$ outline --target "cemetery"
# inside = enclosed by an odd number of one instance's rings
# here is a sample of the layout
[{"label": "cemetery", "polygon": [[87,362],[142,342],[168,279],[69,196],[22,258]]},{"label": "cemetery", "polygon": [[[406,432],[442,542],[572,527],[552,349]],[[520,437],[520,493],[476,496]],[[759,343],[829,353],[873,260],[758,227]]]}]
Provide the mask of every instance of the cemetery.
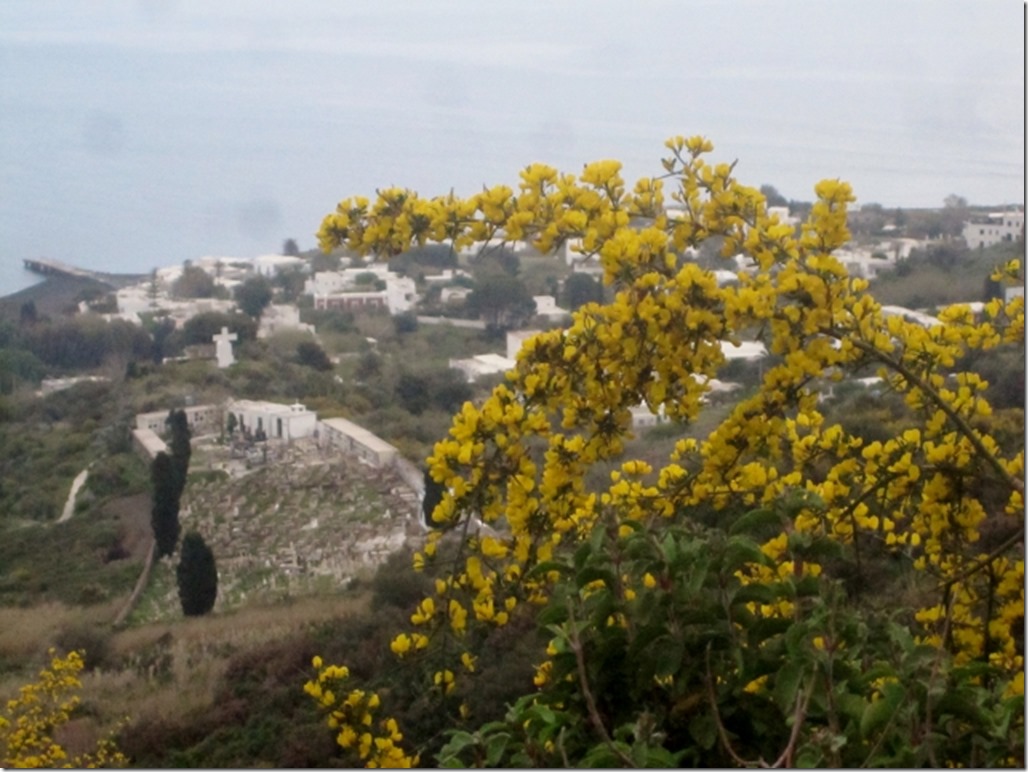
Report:
[{"label": "cemetery", "polygon": [[[225,611],[255,600],[267,601],[335,591],[356,580],[366,579],[390,554],[408,544],[419,543],[423,533],[420,517],[420,493],[409,486],[393,466],[373,467],[347,452],[309,437],[286,443],[265,443],[267,452],[262,464],[232,457],[231,448],[208,439],[194,443],[190,478],[183,495],[180,519],[183,531],[198,530],[216,554],[219,577],[218,610]],[[171,561],[155,565],[152,580],[133,616],[133,621],[152,621],[176,616],[180,611]]]}]

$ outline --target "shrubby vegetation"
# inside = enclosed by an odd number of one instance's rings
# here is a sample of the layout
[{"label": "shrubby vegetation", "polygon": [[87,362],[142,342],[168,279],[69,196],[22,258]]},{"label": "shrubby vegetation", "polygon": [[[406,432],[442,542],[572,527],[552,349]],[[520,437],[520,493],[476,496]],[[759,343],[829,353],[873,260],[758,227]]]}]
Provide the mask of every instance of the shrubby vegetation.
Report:
[{"label": "shrubby vegetation", "polygon": [[75,755],[69,753],[56,738],[56,731],[69,722],[80,701],[78,694],[81,684],[78,675],[84,665],[81,653],[73,651],[63,657],[52,651],[50,666],[41,670],[37,680],[22,687],[17,697],[9,701],[0,715],[0,762],[3,766],[38,768],[98,768],[124,765],[127,760],[108,738],[101,739],[93,750]]},{"label": "shrubby vegetation", "polygon": [[[508,233],[549,249],[579,238],[605,269],[604,285],[570,277],[562,301],[581,308],[569,330],[547,333],[530,346],[512,378],[468,385],[445,366],[446,359],[494,349],[481,333],[390,318],[303,310],[321,333],[323,358],[294,334],[256,341],[254,321],[243,314],[204,314],[181,331],[156,318],[139,334],[89,316],[53,321],[29,308],[16,323],[0,323],[0,612],[48,601],[47,618],[69,605],[103,618],[139,576],[122,520],[105,506],[111,498],[147,489],[147,469],[128,448],[133,413],[233,396],[303,402],[322,414],[354,417],[416,459],[430,454],[437,532],[419,555],[397,555],[368,585],[369,606],[324,624],[296,623],[280,641],[205,644],[202,655],[181,644],[191,624],[239,626],[235,618],[191,619],[163,635],[156,629],[113,634],[90,622],[62,623],[48,639],[63,650],[86,649],[83,665],[111,671],[118,690],[74,715],[116,714],[121,685],[139,677],[138,693],[185,687],[201,662],[204,696],[177,697],[174,715],[151,710],[121,731],[119,744],[138,766],[326,766],[364,762],[493,765],[1012,765],[1023,760],[1023,305],[994,302],[1016,268],[992,278],[994,266],[1019,255],[1020,243],[974,253],[945,248],[915,256],[870,289],[843,274],[830,252],[846,239],[846,186],[824,182],[799,233],[770,219],[757,192],[738,183],[727,166],[707,164],[702,140],[673,141],[666,177],[626,189],[613,162],[589,165],[576,180],[536,165],[525,170],[520,190],[492,189],[466,200],[384,190],[378,202],[345,201],[323,228],[324,246],[391,257],[413,274],[457,263],[455,250],[427,242],[455,238],[458,249]],[[467,263],[479,283],[517,281],[512,296],[556,291],[556,276],[537,259],[489,249]],[[945,326],[928,331],[882,316],[872,298],[936,309],[952,298],[992,300],[980,314],[942,310]],[[224,325],[240,333],[239,364],[221,372],[202,362],[147,364],[209,339]],[[100,366],[115,378],[36,400],[27,391],[44,375]],[[750,255],[757,269],[733,287],[718,288],[706,271],[737,250]],[[760,337],[773,353],[760,363],[722,362],[717,341]],[[90,463],[90,477],[71,522],[32,526],[57,517],[73,477]],[[672,420],[631,439],[627,408],[642,400]],[[704,393],[704,378],[715,375],[743,386],[728,402]],[[691,214],[681,222],[662,219],[663,198],[675,195]],[[878,230],[900,213],[868,211],[862,227]],[[23,675],[27,658],[2,658],[1,671]],[[60,353],[57,340],[66,328],[82,350]],[[363,604],[365,584],[356,582],[340,595]],[[878,386],[850,380],[883,372]],[[687,246],[700,250],[696,266],[683,259]],[[295,293],[295,276],[273,283]],[[292,603],[268,613],[288,619]]]},{"label": "shrubby vegetation", "polygon": [[[601,260],[613,300],[579,310],[570,328],[542,334],[527,345],[514,374],[480,405],[466,403],[430,459],[432,477],[447,490],[432,516],[438,527],[413,565],[437,576],[389,647],[399,664],[369,672],[317,658],[305,691],[325,712],[347,763],[500,766],[1015,766],[1023,764],[1024,446],[987,400],[988,383],[958,365],[976,353],[1023,344],[1023,301],[991,301],[977,317],[967,306],[941,310],[942,323],[930,329],[882,313],[864,281],[849,277],[831,252],[849,240],[845,212],[853,194],[845,183],[824,180],[799,232],[768,215],[763,194],[736,181],[730,164],[708,164],[709,141],[674,138],[661,176],[627,189],[613,160],[589,164],[577,178],[537,164],[523,170],[519,192],[498,185],[466,200],[382,189],[377,200],[346,199],[322,223],[321,244],[388,256],[429,241],[451,240],[458,248],[498,236],[530,240],[543,253],[574,237]],[[624,456],[630,408],[641,401],[685,426],[703,420],[707,381],[723,367],[721,340],[761,339],[772,353],[755,390],[722,415],[702,438],[684,437],[659,464]],[[483,674],[488,640],[514,628],[528,645],[536,673],[502,717],[477,711],[472,694],[493,682]],[[877,372],[890,395],[877,419],[892,431],[880,437],[818,405],[826,386]],[[742,251],[752,262],[736,284],[720,287],[708,271],[677,256],[716,238],[725,257]],[[686,216],[669,222],[663,212],[667,179]],[[432,721],[404,725],[412,703],[430,703]],[[1021,282],[1021,263],[1013,260],[995,276]],[[592,467],[615,466],[606,481],[593,483]]]},{"label": "shrubby vegetation", "polygon": [[983,250],[971,250],[959,242],[946,242],[925,249],[913,251],[908,259],[899,261],[893,270],[882,273],[871,285],[871,290],[878,302],[912,308],[936,309],[953,303],[992,300],[1002,292],[1002,283],[990,278],[996,266],[1023,255],[1023,244],[1002,243]]}]

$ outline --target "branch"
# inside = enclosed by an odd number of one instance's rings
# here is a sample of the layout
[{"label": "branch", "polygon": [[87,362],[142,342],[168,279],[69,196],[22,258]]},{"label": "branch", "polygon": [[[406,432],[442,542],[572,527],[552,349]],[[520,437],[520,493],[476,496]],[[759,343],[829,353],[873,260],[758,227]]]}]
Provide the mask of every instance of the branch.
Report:
[{"label": "branch", "polygon": [[792,730],[786,747],[771,768],[775,769],[793,766],[793,757],[801,728],[806,717],[806,711],[814,689],[816,679],[812,678],[806,691],[797,702]]},{"label": "branch", "polygon": [[970,441],[979,455],[993,468],[1004,482],[1013,490],[1017,491],[1023,495],[1025,491],[1024,481],[1012,476],[999,461],[984,445],[976,432],[965,419],[930,386],[899,359],[890,356],[862,339],[854,338],[850,341],[854,347],[868,354],[897,372],[927,395],[934,404],[945,413],[956,426],[960,433]]},{"label": "branch", "polygon": [[948,587],[971,576],[990,564],[1013,546],[1024,539],[1025,533],[1025,527],[1023,523],[1021,527],[990,553],[973,561],[956,575],[943,582],[943,586]]},{"label": "branch", "polygon": [[567,605],[570,624],[572,649],[575,654],[579,681],[586,704],[590,720],[594,727],[609,750],[617,756],[626,767],[635,768],[635,763],[612,740],[599,714],[593,695],[589,686],[582,645],[577,628],[572,604],[569,598]]},{"label": "branch", "polygon": [[716,695],[710,665],[710,644],[708,643],[706,650],[706,682],[708,700],[711,707],[719,738],[724,749],[739,767],[748,768],[769,768],[766,762],[761,759],[755,762],[748,761],[739,756],[732,746],[726,730],[721,719],[717,704]]}]

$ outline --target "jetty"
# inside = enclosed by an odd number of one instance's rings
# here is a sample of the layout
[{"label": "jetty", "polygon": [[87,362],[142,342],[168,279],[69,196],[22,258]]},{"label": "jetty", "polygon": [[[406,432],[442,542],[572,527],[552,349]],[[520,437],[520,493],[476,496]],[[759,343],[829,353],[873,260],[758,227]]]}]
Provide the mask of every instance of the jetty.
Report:
[{"label": "jetty", "polygon": [[145,278],[145,274],[114,274],[83,269],[60,261],[46,258],[24,258],[23,263],[26,270],[45,276],[58,276],[92,280],[111,286],[118,287],[125,286],[140,281]]},{"label": "jetty", "polygon": [[26,269],[35,273],[43,275],[59,275],[70,276],[78,278],[96,278],[93,272],[82,269],[54,260],[43,258],[26,258],[23,262]]}]

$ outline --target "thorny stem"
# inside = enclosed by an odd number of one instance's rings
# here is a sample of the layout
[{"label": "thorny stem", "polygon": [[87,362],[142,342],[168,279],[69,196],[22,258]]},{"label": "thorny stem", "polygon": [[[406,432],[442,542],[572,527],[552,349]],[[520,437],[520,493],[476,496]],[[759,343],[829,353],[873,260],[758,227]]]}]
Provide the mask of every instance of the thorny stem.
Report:
[{"label": "thorny stem", "polygon": [[606,728],[600,716],[588,681],[582,644],[577,627],[572,604],[568,599],[567,606],[569,617],[572,649],[575,655],[580,686],[585,699],[589,717],[592,724],[609,750],[617,756],[626,767],[634,768],[636,763],[615,745]]}]

